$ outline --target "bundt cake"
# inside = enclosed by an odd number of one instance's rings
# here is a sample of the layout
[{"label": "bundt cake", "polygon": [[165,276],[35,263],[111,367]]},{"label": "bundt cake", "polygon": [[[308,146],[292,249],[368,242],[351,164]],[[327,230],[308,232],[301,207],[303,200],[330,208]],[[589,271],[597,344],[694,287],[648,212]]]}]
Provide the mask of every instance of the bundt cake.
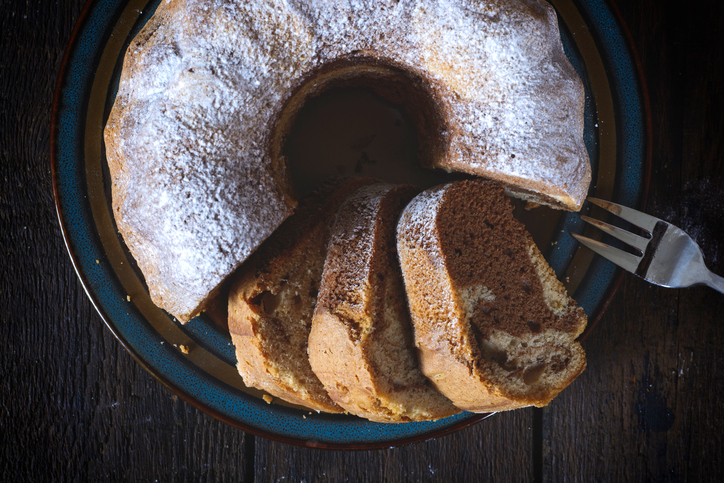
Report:
[{"label": "bundt cake", "polygon": [[309,339],[309,359],[312,367],[334,401],[350,413],[380,422],[399,422],[433,420],[443,418],[459,412],[447,399],[437,392],[419,370],[411,333],[410,319],[395,250],[395,228],[399,213],[418,190],[409,186],[396,186],[377,184],[360,188],[340,208],[332,231]]},{"label": "bundt cake", "polygon": [[583,371],[586,363],[584,353],[576,338],[586,327],[586,315],[568,295],[521,224],[512,217],[512,208],[501,187],[489,181],[475,180],[444,185],[421,193],[404,210],[397,227],[397,247],[412,317],[421,370],[458,408],[476,412],[500,411],[527,406],[544,406]]},{"label": "bundt cake", "polygon": [[334,403],[311,368],[307,354],[308,340],[332,222],[339,206],[355,190],[374,181],[366,178],[357,178],[344,181],[338,180],[328,182],[301,201],[298,209],[242,266],[233,279],[229,296],[228,319],[229,329],[236,352],[238,370],[247,386],[258,388],[289,402],[302,405],[314,410],[341,412],[341,408]]},{"label": "bundt cake", "polygon": [[294,211],[296,197],[282,151],[286,135],[305,99],[336,85],[368,85],[403,105],[419,130],[421,162],[426,166],[457,170],[498,180],[515,195],[569,210],[580,209],[590,181],[590,166],[582,139],[584,90],[562,50],[554,9],[542,0],[381,0],[377,1],[273,0],[170,0],[161,2],[154,15],[128,47],[115,103],[105,129],[106,153],[111,176],[114,214],[119,229],[143,273],[154,302],[184,322],[202,310],[221,282]]}]

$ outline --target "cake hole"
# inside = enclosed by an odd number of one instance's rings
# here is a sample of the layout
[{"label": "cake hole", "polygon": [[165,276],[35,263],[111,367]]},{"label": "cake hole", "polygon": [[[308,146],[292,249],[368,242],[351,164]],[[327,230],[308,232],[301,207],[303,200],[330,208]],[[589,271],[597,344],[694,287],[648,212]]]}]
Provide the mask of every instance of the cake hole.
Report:
[{"label": "cake hole", "polygon": [[435,159],[441,158],[447,146],[447,130],[443,117],[423,81],[393,66],[382,64],[378,60],[355,56],[310,75],[311,81],[300,87],[290,99],[275,129],[273,151],[287,160],[293,184],[300,194],[307,193],[328,177],[358,175],[372,177],[393,183],[409,183],[425,188],[442,183],[471,177],[463,174],[448,174],[441,170],[424,169]]},{"label": "cake hole", "polygon": [[557,373],[562,371],[567,368],[570,363],[570,357],[566,357],[564,360],[557,356],[553,356],[551,362],[550,369],[552,373]]},{"label": "cake hole", "polygon": [[506,371],[511,372],[517,370],[517,359],[509,359],[509,356],[507,352],[494,345],[490,340],[478,340],[479,349],[483,360],[496,364]]},{"label": "cake hole", "polygon": [[283,150],[288,161],[293,183],[300,193],[306,193],[331,176],[368,176],[395,183],[407,182],[412,176],[424,175],[419,165],[415,127],[401,109],[368,90],[355,88],[337,88],[307,101],[292,127]]},{"label": "cake hole", "polygon": [[524,383],[528,385],[532,385],[538,382],[545,371],[546,367],[545,363],[540,362],[528,368],[524,371],[523,378]]},{"label": "cake hole", "polygon": [[508,359],[503,363],[502,367],[506,370],[510,372],[517,370],[520,364],[520,361],[516,358],[511,358],[513,359]]},{"label": "cake hole", "polygon": [[264,291],[251,299],[251,304],[259,307],[262,312],[267,315],[271,315],[278,307],[280,303],[280,297],[275,295],[268,291]]},{"label": "cake hole", "polygon": [[538,322],[533,320],[529,320],[528,319],[527,324],[530,330],[534,333],[539,333],[541,330],[541,324]]}]

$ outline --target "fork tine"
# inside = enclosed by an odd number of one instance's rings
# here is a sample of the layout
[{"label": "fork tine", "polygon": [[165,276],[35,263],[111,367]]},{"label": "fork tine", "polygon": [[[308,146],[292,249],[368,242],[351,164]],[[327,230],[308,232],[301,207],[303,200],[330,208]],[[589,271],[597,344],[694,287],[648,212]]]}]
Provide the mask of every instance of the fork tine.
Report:
[{"label": "fork tine", "polygon": [[624,269],[635,274],[641,259],[642,258],[637,256],[616,248],[610,246],[595,240],[572,233],[571,233],[578,241],[593,251]]},{"label": "fork tine", "polygon": [[633,209],[614,203],[591,197],[587,197],[588,201],[639,227],[651,233],[653,233],[654,228],[660,220],[654,217]]},{"label": "fork tine", "polygon": [[639,250],[644,253],[650,240],[639,236],[625,230],[589,217],[584,215],[580,215],[581,219],[625,243]]}]

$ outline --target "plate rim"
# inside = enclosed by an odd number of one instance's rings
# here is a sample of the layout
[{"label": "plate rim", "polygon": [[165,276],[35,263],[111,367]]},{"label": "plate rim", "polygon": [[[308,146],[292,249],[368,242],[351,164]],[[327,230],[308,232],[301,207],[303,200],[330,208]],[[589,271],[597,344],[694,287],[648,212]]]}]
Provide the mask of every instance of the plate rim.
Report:
[{"label": "plate rim", "polygon": [[[337,443],[310,441],[269,432],[230,418],[195,399],[161,373],[150,366],[115,326],[94,293],[72,246],[68,224],[64,217],[58,175],[58,150],[60,105],[72,55],[77,47],[80,35],[93,8],[101,0],[88,0],[82,10],[67,44],[58,73],[55,89],[51,115],[50,152],[51,174],[55,208],[62,236],[73,267],[89,299],[106,326],[121,344],[141,366],[157,380],[188,403],[219,420],[254,435],[285,443],[307,447],[340,450],[365,450],[404,445],[427,440],[455,432],[470,426],[494,414],[474,414],[449,426],[420,434],[386,441],[358,443]],[[649,187],[652,153],[652,125],[648,92],[643,69],[630,32],[614,0],[592,0],[602,4],[607,4],[625,43],[626,51],[635,68],[635,78],[643,112],[644,142],[642,183],[638,193],[637,207],[643,208]],[[626,273],[617,268],[618,272],[608,289],[581,339],[582,342],[598,323],[610,304]],[[580,12],[580,2],[573,1]]]}]

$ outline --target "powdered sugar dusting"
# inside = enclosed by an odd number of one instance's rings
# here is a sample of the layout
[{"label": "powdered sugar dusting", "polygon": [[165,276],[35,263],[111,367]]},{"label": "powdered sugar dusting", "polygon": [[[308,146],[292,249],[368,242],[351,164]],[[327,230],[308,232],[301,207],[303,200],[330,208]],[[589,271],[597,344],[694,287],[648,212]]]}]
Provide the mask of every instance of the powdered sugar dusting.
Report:
[{"label": "powdered sugar dusting", "polygon": [[[457,311],[455,302],[457,298],[453,291],[453,285],[448,272],[442,250],[436,219],[447,189],[452,185],[447,184],[427,190],[417,195],[402,212],[397,228],[397,248],[404,280],[408,292],[411,311],[414,319],[416,313],[420,314],[432,310],[439,311],[439,320],[458,320],[465,315]],[[431,273],[426,273],[423,280],[413,276],[415,266],[423,259],[425,270],[431,269]],[[449,324],[450,337],[457,337],[459,328],[454,324]],[[420,289],[422,297],[417,297],[409,294],[416,287]],[[430,298],[435,303],[425,303],[426,298]],[[418,302],[425,305],[417,307]]]},{"label": "powdered sugar dusting", "polygon": [[395,0],[268,0],[172,0],[163,4],[129,48],[117,98],[106,132],[118,225],[145,275],[155,301],[183,320],[196,311],[211,291],[289,215],[291,207],[279,184],[278,165],[269,152],[271,128],[292,91],[308,74],[328,62],[350,55],[369,56],[388,61],[430,79],[447,112],[450,147],[443,167],[502,178],[525,187],[531,182],[561,190],[576,200],[585,196],[591,172],[582,140],[583,90],[563,54],[552,8],[541,1]]},{"label": "powdered sugar dusting", "polygon": [[360,307],[359,312],[364,313],[364,307],[371,302],[367,298],[371,295],[366,281],[370,279],[370,257],[373,253],[376,234],[375,226],[383,197],[394,186],[387,184],[376,184],[360,188],[344,202],[338,211],[336,221],[329,241],[330,255],[333,249],[338,250],[337,256],[328,256],[325,272],[330,269],[342,271],[345,277],[344,286],[359,291],[360,298],[356,300]]},{"label": "powdered sugar dusting", "polygon": [[536,2],[527,2],[532,6],[528,8],[521,2],[467,2],[466,8],[460,8],[459,2],[444,1],[420,8],[415,20],[416,36],[421,43],[424,68],[451,88],[452,92],[448,102],[451,107],[452,126],[465,126],[461,130],[453,129],[449,167],[486,176],[511,177],[524,186],[529,180],[549,187],[565,187],[573,199],[582,200],[590,180],[590,167],[582,140],[584,91],[563,54],[553,11]]}]

